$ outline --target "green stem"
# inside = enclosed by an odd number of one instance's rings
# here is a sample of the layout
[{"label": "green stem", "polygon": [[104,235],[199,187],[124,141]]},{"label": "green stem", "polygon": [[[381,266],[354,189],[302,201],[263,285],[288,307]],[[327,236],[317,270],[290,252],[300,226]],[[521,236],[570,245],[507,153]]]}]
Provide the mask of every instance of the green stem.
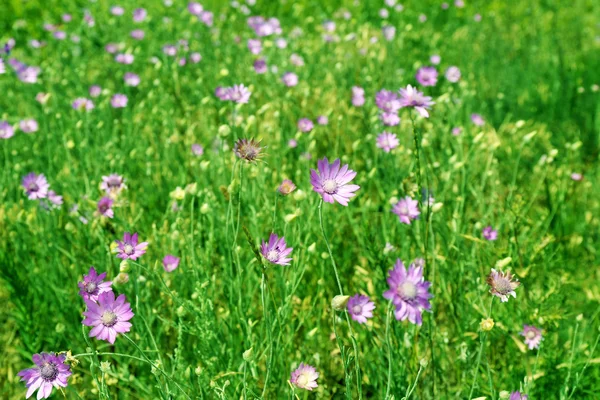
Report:
[{"label": "green stem", "polygon": [[388,350],[388,371],[386,393],[385,398],[386,400],[390,398],[390,394],[392,375],[392,348],[389,334],[390,322],[390,317],[392,310],[393,303],[389,301],[388,309],[386,315],[386,328],[385,332],[386,342]]}]

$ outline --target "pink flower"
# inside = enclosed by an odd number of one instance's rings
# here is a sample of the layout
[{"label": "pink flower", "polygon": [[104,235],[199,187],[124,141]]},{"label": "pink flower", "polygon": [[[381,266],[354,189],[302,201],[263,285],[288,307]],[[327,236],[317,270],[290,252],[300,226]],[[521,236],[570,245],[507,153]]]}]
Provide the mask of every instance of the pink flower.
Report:
[{"label": "pink flower", "polygon": [[114,344],[116,337],[119,333],[124,333],[129,332],[132,325],[129,321],[134,315],[131,309],[130,304],[126,302],[126,298],[124,294],[119,295],[115,300],[115,293],[110,291],[99,294],[97,303],[89,298],[85,300],[87,310],[82,314],[86,317],[82,322],[83,325],[93,327],[88,336],[95,337],[99,340],[107,340],[110,344]]},{"label": "pink flower", "polygon": [[118,258],[136,260],[144,254],[145,254],[148,243],[144,242],[138,244],[138,232],[132,235],[128,232],[124,233],[123,241],[115,240],[118,245],[119,252],[117,255]]},{"label": "pink flower", "polygon": [[320,194],[325,202],[332,203],[336,201],[342,205],[347,206],[350,199],[356,195],[356,191],[361,187],[357,185],[348,185],[355,178],[356,172],[349,169],[347,164],[340,168],[341,163],[340,159],[336,159],[331,165],[326,157],[318,161],[318,172],[311,168],[311,182],[314,191]]},{"label": "pink flower", "polygon": [[411,197],[407,196],[403,199],[401,199],[392,207],[392,212],[397,215],[402,223],[411,225],[411,220],[416,219],[420,214],[418,207],[418,201],[411,198]]},{"label": "pink flower", "polygon": [[173,272],[178,266],[180,262],[180,258],[169,254],[164,257],[162,261],[163,263],[163,267],[166,272]]},{"label": "pink flower", "polygon": [[352,319],[362,324],[367,322],[367,319],[373,317],[372,311],[376,308],[374,303],[370,301],[369,297],[363,295],[357,294],[349,299],[347,305],[347,309]]},{"label": "pink flower", "polygon": [[96,302],[98,301],[98,296],[103,293],[107,292],[112,291],[112,282],[108,281],[104,282],[104,278],[105,278],[107,274],[106,272],[98,274],[92,265],[87,275],[83,275],[83,281],[77,282],[80,289],[79,293],[84,300],[90,300]]},{"label": "pink flower", "polygon": [[304,363],[300,363],[297,369],[291,373],[290,382],[294,385],[299,388],[304,389],[311,391],[318,386],[317,381],[319,374],[314,367]]}]

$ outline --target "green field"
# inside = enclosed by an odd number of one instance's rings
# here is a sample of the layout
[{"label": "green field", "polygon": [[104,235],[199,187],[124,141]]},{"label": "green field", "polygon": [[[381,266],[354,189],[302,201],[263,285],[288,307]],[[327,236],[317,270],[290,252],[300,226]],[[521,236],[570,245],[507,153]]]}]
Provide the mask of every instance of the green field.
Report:
[{"label": "green field", "polygon": [[[71,372],[66,387],[58,388],[55,363],[37,364],[38,385],[48,384],[53,399],[509,399],[600,399],[600,35],[600,2],[589,0],[467,0],[464,6],[438,1],[303,0],[201,1],[201,8],[185,1],[0,0],[0,195],[0,399],[25,399],[27,388],[18,371],[34,367],[33,354],[62,353]],[[92,266],[107,277],[116,296],[124,293],[134,315],[128,332],[119,332],[113,343],[90,336],[93,327],[81,323],[106,297],[82,299],[79,284]],[[426,118],[415,104],[383,103],[375,98],[383,88],[399,98],[408,84],[433,100]],[[397,260],[423,265],[423,283],[387,279]],[[357,173],[349,183],[329,178],[316,165],[325,157]],[[287,266],[274,264],[282,248],[260,249],[271,233],[284,236],[292,259]],[[364,295],[376,306],[364,324],[353,317],[366,311],[333,297]],[[140,258],[126,244],[117,247],[127,231],[149,245]],[[127,323],[117,309],[97,316],[106,329]],[[307,375],[290,376],[302,363],[315,367],[317,387],[307,387]],[[511,273],[520,284],[516,289],[503,280],[487,283],[492,269]],[[398,142],[389,153],[376,144],[383,131],[396,135]],[[415,75],[429,65],[438,72],[437,82],[429,86]],[[361,186],[345,207],[338,199],[346,184]],[[125,187],[102,187],[103,176],[122,176]],[[412,199],[420,214],[407,217],[405,198]],[[166,254],[181,259],[176,269],[163,266]],[[311,168],[319,173],[320,193],[312,189]],[[451,65],[461,70],[458,82],[445,76]],[[279,188],[286,178],[297,186],[289,195]],[[42,180],[22,182],[29,173],[43,174],[50,188]],[[521,335],[525,325],[538,328],[535,338]],[[422,325],[404,311],[422,313]],[[296,74],[298,85],[289,85],[287,72]],[[251,94],[225,88],[243,84]],[[256,60],[264,60],[266,72],[257,70]],[[387,117],[400,119],[398,124],[385,125]]]}]

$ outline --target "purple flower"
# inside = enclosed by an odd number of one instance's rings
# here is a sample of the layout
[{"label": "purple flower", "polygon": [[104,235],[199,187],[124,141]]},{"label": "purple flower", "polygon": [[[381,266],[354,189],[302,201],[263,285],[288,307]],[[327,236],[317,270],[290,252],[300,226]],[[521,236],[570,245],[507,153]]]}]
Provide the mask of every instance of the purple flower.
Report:
[{"label": "purple flower", "polygon": [[296,139],[290,139],[288,142],[288,146],[291,148],[293,148],[297,147],[298,143]]},{"label": "purple flower", "polygon": [[26,394],[26,398],[31,397],[36,390],[38,390],[37,399],[43,399],[47,398],[51,395],[53,387],[67,387],[67,379],[72,373],[69,365],[65,363],[66,355],[55,355],[55,353],[41,353],[32,355],[32,360],[36,365],[35,367],[23,370],[18,373],[28,389]]},{"label": "purple flower", "polygon": [[[25,133],[33,133],[38,131],[39,127],[37,121],[34,119],[24,119],[26,120],[21,120],[19,124],[20,129]],[[0,130],[1,128],[1,123],[0,125]],[[2,136],[1,133],[0,136]]]},{"label": "purple flower", "polygon": [[83,314],[86,318],[82,321],[83,325],[93,327],[88,336],[95,337],[99,340],[107,340],[110,344],[114,344],[117,334],[129,332],[132,324],[128,322],[134,315],[128,302],[124,294],[119,295],[116,299],[113,290],[99,294],[97,303],[88,298],[85,301],[87,309]]},{"label": "purple flower", "polygon": [[244,104],[248,103],[251,93],[243,84],[239,84],[225,90],[228,92],[226,94],[227,99],[236,103],[240,104]]},{"label": "purple flower", "polygon": [[395,316],[397,320],[403,321],[407,319],[413,324],[422,325],[422,310],[431,311],[431,306],[429,299],[433,297],[429,290],[431,282],[424,281],[423,274],[423,265],[410,264],[408,271],[401,260],[397,259],[393,270],[388,271],[389,275],[387,281],[390,289],[383,294],[383,297],[392,301],[395,307]]},{"label": "purple flower", "polygon": [[94,104],[91,99],[83,98],[78,98],[74,100],[72,104],[72,108],[79,111],[83,111],[84,110],[89,112],[95,108]]},{"label": "purple flower", "polygon": [[484,119],[480,114],[475,114],[475,113],[470,116],[472,122],[477,126],[482,126],[485,124],[485,120]]},{"label": "purple flower", "polygon": [[348,169],[348,163],[340,168],[340,159],[336,159],[331,165],[326,157],[318,161],[318,172],[311,168],[311,182],[314,191],[320,194],[324,201],[332,204],[336,201],[343,206],[347,206],[350,199],[356,195],[356,192],[361,186],[347,184],[355,178],[356,172]]},{"label": "purple flower", "polygon": [[215,88],[215,96],[219,98],[219,99],[223,101],[228,100],[228,89],[230,88],[224,87],[219,86]]},{"label": "purple flower", "polygon": [[114,202],[110,197],[104,197],[98,202],[97,207],[98,211],[101,215],[109,218],[113,218],[114,216],[114,212],[112,208],[111,208]]},{"label": "purple flower", "polygon": [[202,59],[202,58],[201,54],[197,52],[194,52],[190,54],[190,58],[191,62],[195,64],[199,63]]},{"label": "purple flower", "polygon": [[401,106],[400,99],[398,95],[394,92],[383,89],[376,94],[375,99],[377,107],[384,112],[389,113],[397,113]]},{"label": "purple flower", "polygon": [[104,191],[109,195],[115,195],[119,193],[123,190],[127,188],[126,184],[124,182],[124,178],[117,174],[112,174],[108,176],[102,176],[102,181],[100,185],[100,189]]},{"label": "purple flower", "polygon": [[43,174],[36,174],[32,172],[23,177],[22,181],[22,185],[24,188],[27,195],[30,200],[35,200],[39,199],[46,198],[48,194],[49,186],[47,180]]},{"label": "purple flower", "polygon": [[124,81],[127,86],[131,86],[135,87],[139,85],[140,81],[140,77],[136,74],[135,73],[127,72],[124,76]]},{"label": "purple flower", "polygon": [[461,73],[459,68],[455,66],[451,66],[445,71],[445,76],[448,81],[452,83],[455,83],[459,81],[461,77]]},{"label": "purple flower", "polygon": [[97,85],[94,85],[89,88],[89,95],[94,98],[99,96],[101,93],[102,89],[101,87]]},{"label": "purple flower", "polygon": [[384,131],[377,138],[377,147],[382,149],[388,153],[399,145],[399,141],[395,134]]},{"label": "purple flower", "polygon": [[280,194],[284,196],[288,195],[296,189],[296,185],[290,180],[289,179],[285,179],[278,188],[277,190]]},{"label": "purple flower", "polygon": [[113,108],[123,108],[127,106],[128,100],[127,96],[123,94],[115,94],[111,99],[111,104]]},{"label": "purple flower", "polygon": [[428,118],[430,114],[426,111],[434,104],[431,97],[425,96],[415,88],[409,85],[404,89],[400,89],[399,92],[401,97],[400,102],[401,107],[414,107],[421,116]]},{"label": "purple flower", "polygon": [[284,84],[288,87],[292,87],[297,85],[298,83],[298,76],[294,73],[290,72],[287,72],[282,76],[282,80]]},{"label": "purple flower", "polygon": [[365,101],[365,98],[362,96],[353,96],[352,99],[352,105],[356,107],[360,107],[364,105]]},{"label": "purple flower", "polygon": [[59,208],[63,203],[63,197],[59,195],[54,191],[49,189],[47,197],[50,202],[57,208]]},{"label": "purple flower", "polygon": [[462,128],[460,127],[454,127],[452,130],[452,135],[455,136],[459,136],[462,132]]},{"label": "purple flower", "polygon": [[106,272],[99,274],[92,265],[87,275],[83,274],[83,281],[77,282],[80,289],[79,294],[85,300],[90,300],[96,302],[98,301],[98,296],[103,293],[107,292],[112,291],[112,281],[103,282],[107,274]]},{"label": "purple flower", "polygon": [[177,257],[172,255],[167,255],[163,258],[162,263],[163,261],[163,267],[166,272],[173,272],[178,266],[180,262],[180,258]]},{"label": "purple flower", "polygon": [[437,82],[438,72],[434,67],[426,66],[428,67],[423,67],[418,70],[415,78],[421,85],[426,86],[435,86]]},{"label": "purple flower", "polygon": [[300,363],[297,369],[291,373],[290,382],[294,385],[299,388],[304,389],[311,391],[318,386],[317,381],[319,374],[314,367],[307,364]]},{"label": "purple flower", "polygon": [[58,31],[53,32],[53,37],[58,40],[63,40],[67,37],[66,32],[60,30],[56,30]]},{"label": "purple flower", "polygon": [[399,217],[401,223],[407,224],[411,225],[411,220],[417,219],[420,214],[418,207],[418,201],[411,198],[411,197],[407,196],[405,198],[401,199],[393,206],[392,211],[395,214]]},{"label": "purple flower", "polygon": [[314,124],[313,123],[310,119],[306,118],[302,118],[297,122],[298,129],[302,132],[306,133],[310,132],[314,128]]},{"label": "purple flower", "polygon": [[14,129],[11,124],[10,124],[6,121],[0,121],[0,138],[4,139],[8,139],[14,136]]},{"label": "purple flower", "polygon": [[115,61],[119,63],[128,65],[133,63],[134,61],[134,57],[132,54],[128,54],[120,53],[115,56]]},{"label": "purple flower", "polygon": [[497,240],[497,238],[498,232],[491,227],[493,226],[486,226],[482,231],[482,233],[485,239],[489,241],[493,241]]},{"label": "purple flower", "polygon": [[204,148],[199,144],[193,144],[191,147],[192,153],[197,156],[202,156],[204,153]]},{"label": "purple flower", "polygon": [[118,251],[117,257],[123,259],[130,259],[135,261],[144,254],[145,254],[148,243],[144,242],[138,244],[138,236],[137,232],[132,235],[128,232],[124,233],[123,241],[115,240],[118,245]]},{"label": "purple flower", "polygon": [[524,342],[528,345],[529,349],[531,350],[535,348],[539,348],[541,342],[543,338],[541,329],[534,326],[523,324],[523,331],[519,333],[525,338]]},{"label": "purple flower", "polygon": [[133,14],[133,18],[134,22],[140,22],[144,21],[147,15],[147,11],[143,8],[138,8],[134,10]]},{"label": "purple flower", "polygon": [[32,84],[37,82],[38,76],[41,72],[41,70],[39,67],[29,66],[25,66],[25,67],[17,72],[17,75],[20,81]]},{"label": "purple flower", "polygon": [[357,294],[349,299],[347,305],[347,309],[352,319],[362,324],[367,322],[367,319],[373,317],[372,311],[376,308],[374,302],[370,301],[369,297],[363,295]]},{"label": "purple flower", "polygon": [[253,65],[254,69],[257,74],[263,74],[267,72],[267,66],[265,60],[261,58],[256,60]]},{"label": "purple flower", "polygon": [[495,269],[491,269],[491,271],[486,281],[491,288],[489,292],[501,299],[501,302],[507,302],[510,295],[516,298],[516,294],[515,289],[521,284],[517,280],[513,281],[513,275],[509,272],[504,273],[500,271],[496,271]]},{"label": "purple flower", "polygon": [[430,57],[430,62],[435,65],[438,65],[441,61],[441,56],[440,56],[436,54]]},{"label": "purple flower", "polygon": [[400,122],[401,121],[399,117],[396,113],[382,113],[380,116],[382,123],[387,126],[397,126]]},{"label": "purple flower", "polygon": [[251,162],[258,160],[262,154],[262,150],[264,149],[261,145],[260,141],[257,141],[252,138],[250,139],[246,139],[242,138],[237,141],[234,145],[234,154],[239,158],[245,159],[246,161]]},{"label": "purple flower", "polygon": [[572,180],[577,181],[581,181],[583,179],[583,175],[579,173],[573,172],[570,176]]},{"label": "purple flower", "polygon": [[528,395],[520,393],[519,391],[514,391],[516,392],[511,392],[509,399],[510,400],[528,400]]},{"label": "purple flower", "polygon": [[382,32],[384,37],[387,41],[392,41],[394,38],[396,34],[396,28],[393,26],[387,25],[382,28]]},{"label": "purple flower", "polygon": [[248,39],[247,45],[249,50],[252,54],[257,55],[261,53],[262,49],[262,44],[260,40],[256,39]]},{"label": "purple flower", "polygon": [[304,66],[304,59],[299,55],[295,53],[293,53],[290,57],[290,61],[293,65],[298,66]]},{"label": "purple flower", "polygon": [[0,58],[0,75],[6,73],[6,68],[4,64],[4,62],[2,58]]},{"label": "purple flower", "polygon": [[163,46],[162,50],[165,55],[173,57],[177,54],[177,48],[173,45],[169,45],[171,44]]},{"label": "purple flower", "polygon": [[321,115],[322,116],[318,116],[317,120],[317,124],[323,126],[328,125],[329,120],[328,120],[327,116]]},{"label": "purple flower", "polygon": [[196,2],[189,2],[187,8],[190,13],[194,15],[199,17],[203,11],[203,9],[202,5]]},{"label": "purple flower", "polygon": [[280,239],[275,233],[271,233],[269,239],[268,243],[263,240],[261,242],[261,253],[270,263],[280,265],[290,265],[291,258],[287,256],[292,252],[293,248],[289,247],[288,248],[283,235]]}]

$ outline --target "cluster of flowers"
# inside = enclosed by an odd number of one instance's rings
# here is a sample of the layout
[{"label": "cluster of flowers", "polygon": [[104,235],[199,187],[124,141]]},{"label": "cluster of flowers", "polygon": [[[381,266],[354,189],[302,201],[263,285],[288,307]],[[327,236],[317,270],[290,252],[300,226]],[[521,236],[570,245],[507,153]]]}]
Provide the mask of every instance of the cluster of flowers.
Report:
[{"label": "cluster of flowers", "polygon": [[220,100],[225,101],[230,101],[235,103],[242,104],[248,103],[251,93],[243,84],[238,84],[231,87],[217,87],[215,90],[215,94]]}]

